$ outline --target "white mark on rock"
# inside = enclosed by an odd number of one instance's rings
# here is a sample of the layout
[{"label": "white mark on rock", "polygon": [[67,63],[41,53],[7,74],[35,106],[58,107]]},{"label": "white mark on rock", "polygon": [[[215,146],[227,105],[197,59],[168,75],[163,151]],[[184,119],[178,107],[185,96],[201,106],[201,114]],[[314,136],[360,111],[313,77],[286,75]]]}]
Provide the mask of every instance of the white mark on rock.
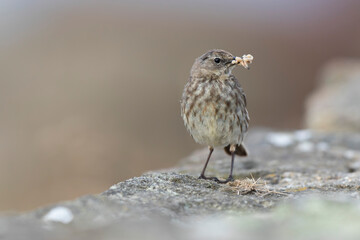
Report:
[{"label": "white mark on rock", "polygon": [[283,182],[287,183],[292,181],[292,179],[290,178],[285,178],[281,179],[281,182]]},{"label": "white mark on rock", "polygon": [[267,141],[273,145],[277,147],[287,147],[293,144],[294,142],[293,136],[291,134],[285,133],[271,133],[267,135]]},{"label": "white mark on rock", "polygon": [[294,132],[294,136],[297,141],[304,141],[308,140],[312,138],[312,132],[309,130],[305,129],[303,130],[299,130]]},{"label": "white mark on rock", "polygon": [[330,148],[329,144],[325,142],[319,142],[316,147],[317,147],[317,150],[320,151],[324,152],[329,150]]},{"label": "white mark on rock", "polygon": [[314,143],[307,141],[303,142],[302,142],[297,145],[296,149],[301,152],[312,152],[314,149],[315,148]]},{"label": "white mark on rock", "polygon": [[355,157],[355,152],[351,150],[346,150],[343,155],[344,155],[345,158],[352,159]]},{"label": "white mark on rock", "polygon": [[70,209],[69,209],[65,207],[60,206],[52,208],[46,215],[44,215],[42,219],[47,222],[58,222],[66,224],[70,223],[73,219],[74,218],[73,214]]}]

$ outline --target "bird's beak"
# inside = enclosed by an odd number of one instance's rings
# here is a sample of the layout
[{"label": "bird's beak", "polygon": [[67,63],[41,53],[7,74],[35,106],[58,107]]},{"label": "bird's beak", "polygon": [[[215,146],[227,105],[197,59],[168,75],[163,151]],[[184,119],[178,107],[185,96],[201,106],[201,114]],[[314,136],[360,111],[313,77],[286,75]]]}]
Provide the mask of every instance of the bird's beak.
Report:
[{"label": "bird's beak", "polygon": [[234,57],[231,63],[233,64],[240,65],[247,69],[251,69],[250,68],[248,64],[251,64],[253,60],[253,56],[249,54],[247,55],[243,55],[242,59],[241,57]]}]

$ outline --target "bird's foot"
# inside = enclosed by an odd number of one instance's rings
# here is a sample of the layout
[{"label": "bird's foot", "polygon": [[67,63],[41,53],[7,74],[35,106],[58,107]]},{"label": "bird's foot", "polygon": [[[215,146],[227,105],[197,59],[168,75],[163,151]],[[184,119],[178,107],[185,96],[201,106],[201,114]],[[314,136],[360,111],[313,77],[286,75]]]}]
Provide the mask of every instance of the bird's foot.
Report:
[{"label": "bird's foot", "polygon": [[223,184],[234,181],[234,178],[231,176],[230,176],[225,180],[217,180],[217,182]]},{"label": "bird's foot", "polygon": [[232,176],[230,176],[225,180],[220,180],[216,177],[206,177],[205,175],[201,175],[200,174],[199,179],[212,180],[218,183],[224,184],[235,180],[234,179]]},{"label": "bird's foot", "polygon": [[200,175],[198,179],[212,180],[217,182],[221,181],[217,178],[215,177],[207,177],[204,175]]}]

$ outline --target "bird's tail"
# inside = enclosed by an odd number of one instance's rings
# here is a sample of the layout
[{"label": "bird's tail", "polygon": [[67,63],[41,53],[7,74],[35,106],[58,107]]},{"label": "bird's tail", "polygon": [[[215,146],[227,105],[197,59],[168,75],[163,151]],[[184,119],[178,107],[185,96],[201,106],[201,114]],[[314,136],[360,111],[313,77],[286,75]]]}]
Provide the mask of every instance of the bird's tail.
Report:
[{"label": "bird's tail", "polygon": [[[236,147],[235,154],[239,156],[248,156],[248,151],[243,144],[239,144],[241,145],[236,145]],[[225,152],[229,155],[231,155],[230,149],[230,145],[229,145],[225,147],[224,148]]]}]

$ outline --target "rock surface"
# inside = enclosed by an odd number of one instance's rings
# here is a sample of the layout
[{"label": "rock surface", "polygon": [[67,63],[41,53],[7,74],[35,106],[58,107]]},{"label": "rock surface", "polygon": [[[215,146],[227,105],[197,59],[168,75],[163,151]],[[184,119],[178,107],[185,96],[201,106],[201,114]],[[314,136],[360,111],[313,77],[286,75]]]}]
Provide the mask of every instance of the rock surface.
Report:
[{"label": "rock surface", "polygon": [[[246,158],[237,158],[235,164],[234,177],[254,184],[252,188],[245,190],[238,186],[225,185],[210,181],[197,179],[205,160],[207,153],[206,149],[198,151],[182,161],[175,168],[149,173],[118,183],[100,195],[85,196],[75,200],[50,206],[25,214],[3,215],[0,219],[0,239],[237,239],[241,237],[245,239],[352,239],[360,237],[360,229],[358,225],[360,218],[360,135],[354,134],[317,133],[306,130],[291,132],[274,132],[263,129],[258,129],[251,132],[245,140],[251,155]],[[215,151],[206,174],[226,178],[230,167],[230,159],[221,149]]]},{"label": "rock surface", "polygon": [[359,92],[360,88],[360,60],[352,59],[339,59],[329,63],[322,72],[320,80],[320,85],[308,100],[306,106],[306,117],[305,121],[306,127],[313,129],[329,131],[355,131],[360,132],[360,96]]}]

